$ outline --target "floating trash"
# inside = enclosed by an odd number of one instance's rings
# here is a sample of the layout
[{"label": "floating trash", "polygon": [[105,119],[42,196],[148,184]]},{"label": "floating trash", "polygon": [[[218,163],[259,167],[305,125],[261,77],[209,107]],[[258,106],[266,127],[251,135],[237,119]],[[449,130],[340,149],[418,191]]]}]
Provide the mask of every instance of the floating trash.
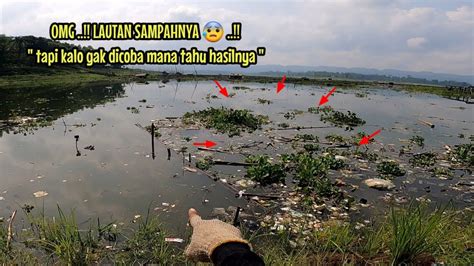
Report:
[{"label": "floating trash", "polygon": [[377,178],[373,178],[371,179],[366,179],[364,182],[368,187],[377,189],[382,190],[390,190],[396,187],[395,186],[390,180],[388,180]]},{"label": "floating trash", "polygon": [[36,198],[40,198],[48,195],[49,194],[45,191],[36,191],[38,192],[34,192],[33,194]]},{"label": "floating trash", "polygon": [[178,238],[171,238],[167,237],[166,239],[165,237],[165,242],[171,242],[180,243],[184,242],[184,239]]},{"label": "floating trash", "polygon": [[196,173],[197,171],[197,169],[185,166],[184,168],[183,166],[183,169],[189,172]]}]

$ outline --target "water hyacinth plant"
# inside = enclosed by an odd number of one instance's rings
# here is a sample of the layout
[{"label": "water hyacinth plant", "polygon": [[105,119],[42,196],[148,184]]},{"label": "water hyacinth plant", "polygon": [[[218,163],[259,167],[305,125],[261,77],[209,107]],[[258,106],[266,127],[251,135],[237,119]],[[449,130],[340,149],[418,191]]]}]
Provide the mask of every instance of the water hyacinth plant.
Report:
[{"label": "water hyacinth plant", "polygon": [[261,128],[261,126],[268,123],[268,117],[261,115],[254,115],[248,110],[237,110],[230,108],[223,108],[225,107],[218,108],[210,107],[207,109],[199,111],[188,112],[184,114],[182,119],[184,124],[199,124],[207,128],[214,129],[221,133],[227,133],[230,137],[238,135],[243,131],[252,132]]},{"label": "water hyacinth plant", "polygon": [[377,171],[384,177],[395,177],[402,176],[406,174],[406,171],[399,166],[399,164],[393,161],[381,161],[377,166]]},{"label": "water hyacinth plant", "polygon": [[254,181],[258,182],[262,185],[267,185],[275,183],[284,183],[286,175],[283,165],[281,164],[272,163],[267,155],[251,155],[246,158],[246,162],[253,164],[247,168],[246,176]]}]

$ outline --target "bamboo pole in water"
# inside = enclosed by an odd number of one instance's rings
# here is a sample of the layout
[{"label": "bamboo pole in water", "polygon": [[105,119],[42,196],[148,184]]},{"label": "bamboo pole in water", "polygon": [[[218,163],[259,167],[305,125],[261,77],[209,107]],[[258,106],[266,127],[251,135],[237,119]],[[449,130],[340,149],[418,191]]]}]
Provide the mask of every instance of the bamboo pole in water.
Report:
[{"label": "bamboo pole in water", "polygon": [[429,128],[434,128],[435,126],[435,125],[427,121],[426,121],[419,119],[418,121],[425,125],[431,127]]},{"label": "bamboo pole in water", "polygon": [[151,137],[152,153],[152,157],[154,161],[155,157],[155,148],[154,150],[155,146],[154,144],[155,132],[155,127],[153,122],[151,125]]}]

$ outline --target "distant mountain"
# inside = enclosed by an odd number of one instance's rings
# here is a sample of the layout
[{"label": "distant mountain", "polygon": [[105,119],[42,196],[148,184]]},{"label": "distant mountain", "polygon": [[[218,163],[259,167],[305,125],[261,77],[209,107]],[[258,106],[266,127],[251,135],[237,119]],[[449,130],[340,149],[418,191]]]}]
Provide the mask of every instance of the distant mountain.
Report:
[{"label": "distant mountain", "polygon": [[383,70],[368,68],[350,68],[342,67],[320,66],[311,66],[291,65],[287,66],[279,65],[255,65],[248,68],[241,68],[237,66],[230,65],[226,66],[207,65],[205,66],[186,66],[180,65],[178,66],[140,66],[137,68],[142,68],[150,70],[162,70],[170,72],[174,72],[176,71],[187,73],[193,73],[195,69],[200,74],[216,74],[241,73],[249,75],[256,74],[271,74],[288,73],[297,76],[314,72],[347,73],[359,74],[371,76],[376,75],[381,76],[403,78],[425,79],[426,80],[433,84],[433,80],[441,82],[442,81],[453,81],[456,83],[465,83],[474,84],[474,76],[427,72],[427,71],[418,72],[414,71],[407,71],[392,69],[383,69]]}]

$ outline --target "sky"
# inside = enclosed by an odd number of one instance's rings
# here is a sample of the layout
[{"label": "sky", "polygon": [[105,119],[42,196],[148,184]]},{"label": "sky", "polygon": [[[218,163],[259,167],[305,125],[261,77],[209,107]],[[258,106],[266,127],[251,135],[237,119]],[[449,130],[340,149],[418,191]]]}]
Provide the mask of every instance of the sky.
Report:
[{"label": "sky", "polygon": [[396,69],[414,71],[427,71],[456,74],[473,75],[474,26],[473,1],[443,0],[332,0],[310,1],[133,1],[82,1],[37,1],[29,2],[0,0],[0,33],[9,36],[31,35],[47,37],[50,24],[54,22],[74,22],[78,24],[85,22],[198,22],[203,27],[206,22],[216,20],[222,24],[226,33],[230,32],[232,22],[242,22],[242,39],[236,42],[223,39],[217,43],[209,43],[203,39],[198,41],[76,41],[77,44],[108,48],[118,46],[123,48],[134,47],[138,49],[174,49],[196,47],[204,50],[211,46],[221,49],[231,46],[244,50],[266,47],[266,55],[259,58],[258,64],[301,65],[316,66],[359,67],[382,69]]}]

